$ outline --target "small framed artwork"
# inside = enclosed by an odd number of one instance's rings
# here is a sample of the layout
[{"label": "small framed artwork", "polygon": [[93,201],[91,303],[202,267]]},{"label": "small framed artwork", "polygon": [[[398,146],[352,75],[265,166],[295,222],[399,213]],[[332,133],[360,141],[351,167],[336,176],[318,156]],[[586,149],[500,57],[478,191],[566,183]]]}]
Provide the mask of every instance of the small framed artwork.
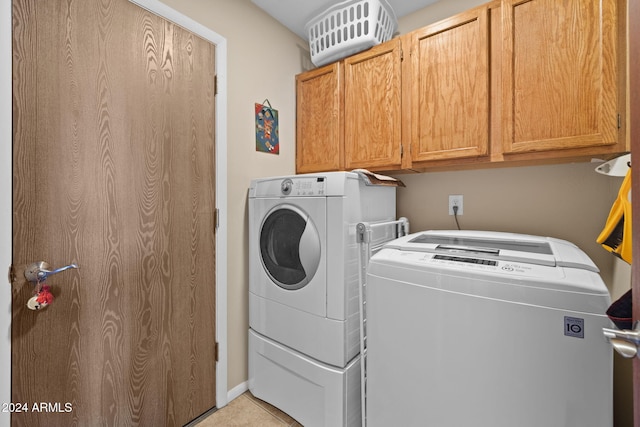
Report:
[{"label": "small framed artwork", "polygon": [[256,151],[260,151],[275,154],[279,154],[279,139],[278,116],[278,111],[272,108],[267,98],[262,104],[256,103],[255,108],[256,147]]}]

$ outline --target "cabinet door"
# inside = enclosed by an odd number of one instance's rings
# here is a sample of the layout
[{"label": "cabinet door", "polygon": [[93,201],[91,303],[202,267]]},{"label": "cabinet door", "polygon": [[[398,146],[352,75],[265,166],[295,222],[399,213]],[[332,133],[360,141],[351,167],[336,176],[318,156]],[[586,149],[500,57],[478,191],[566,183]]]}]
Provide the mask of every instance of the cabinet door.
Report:
[{"label": "cabinet door", "polygon": [[504,41],[502,102],[503,128],[503,148],[505,153],[513,153],[613,145],[622,137],[618,131],[618,73],[617,0],[533,0],[529,1],[505,0],[503,4],[503,33]]},{"label": "cabinet door", "polygon": [[374,47],[367,51],[348,58],[344,60],[345,82],[345,165],[347,170],[355,168],[365,168],[375,170],[400,168],[401,162],[401,45],[399,37]]},{"label": "cabinet door", "polygon": [[324,67],[300,74],[296,76],[297,113],[296,158],[296,173],[304,173],[344,169],[343,118],[342,107],[343,99],[341,69],[341,63],[334,63]]},{"label": "cabinet door", "polygon": [[488,154],[489,140],[489,109],[490,101],[489,56],[490,48],[488,9],[484,7],[459,14],[452,18],[411,33],[411,163],[425,161],[482,156]]}]

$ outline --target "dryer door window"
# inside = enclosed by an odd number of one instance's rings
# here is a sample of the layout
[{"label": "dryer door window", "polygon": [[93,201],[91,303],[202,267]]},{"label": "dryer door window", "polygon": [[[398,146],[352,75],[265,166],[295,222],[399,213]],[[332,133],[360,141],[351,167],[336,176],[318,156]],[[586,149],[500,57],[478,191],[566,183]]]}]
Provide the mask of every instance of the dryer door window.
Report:
[{"label": "dryer door window", "polygon": [[316,228],[305,213],[292,206],[276,208],[267,216],[262,225],[260,233],[260,250],[262,263],[272,280],[283,289],[292,290],[300,289],[310,282],[317,270],[320,260],[320,238]]}]

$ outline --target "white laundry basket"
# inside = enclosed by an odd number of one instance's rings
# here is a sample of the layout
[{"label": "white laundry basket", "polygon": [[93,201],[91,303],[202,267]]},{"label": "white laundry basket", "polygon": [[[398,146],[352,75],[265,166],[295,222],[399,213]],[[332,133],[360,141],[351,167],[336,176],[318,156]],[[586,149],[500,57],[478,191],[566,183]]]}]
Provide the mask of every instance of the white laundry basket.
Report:
[{"label": "white laundry basket", "polygon": [[317,66],[325,65],[389,40],[397,28],[397,20],[391,6],[384,0],[347,0],[331,7],[308,22],[305,27],[308,35],[312,62]]}]

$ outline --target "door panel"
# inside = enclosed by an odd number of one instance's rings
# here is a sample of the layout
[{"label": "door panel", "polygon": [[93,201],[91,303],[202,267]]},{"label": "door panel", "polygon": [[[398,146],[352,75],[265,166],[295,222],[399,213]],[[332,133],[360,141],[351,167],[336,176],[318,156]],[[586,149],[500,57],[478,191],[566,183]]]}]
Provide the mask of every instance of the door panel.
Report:
[{"label": "door panel", "polygon": [[321,242],[316,228],[303,212],[297,210],[293,207],[277,209],[267,216],[260,230],[260,258],[265,270],[275,285],[287,290],[297,290],[307,285],[315,275],[321,258]]},{"label": "door panel", "polygon": [[401,61],[402,49],[400,39],[393,39],[385,43],[353,56],[344,59],[344,127],[345,169],[350,170],[363,167],[374,170],[400,168],[401,162],[401,102],[402,96]]},{"label": "door panel", "polygon": [[[13,285],[12,354],[12,401],[28,403],[29,412],[12,414],[14,426],[183,425],[215,405],[214,88],[214,45],[124,0],[14,0],[14,172],[13,262],[17,273]],[[20,274],[26,264],[43,260],[56,267],[75,262],[81,267],[48,278],[56,301],[42,311],[29,311],[25,305],[34,288]],[[33,411],[33,404],[48,403],[48,411]]]},{"label": "door panel", "polygon": [[503,143],[504,153],[517,153],[612,145],[618,144],[618,113],[619,104],[617,82],[620,72],[617,18],[619,2],[615,0],[592,1],[522,0],[502,1],[503,35],[503,52],[502,87]]},{"label": "door panel", "polygon": [[461,14],[456,17],[411,33],[412,89],[411,127],[412,135],[412,162],[482,156],[488,154],[489,140],[489,57],[490,47],[488,7],[483,7]]},{"label": "door panel", "polygon": [[[283,199],[275,198],[250,198],[249,240],[257,244],[251,245],[249,291],[261,297],[301,311],[323,317],[327,317],[327,273],[326,269],[327,249],[327,200],[322,197],[291,197]],[[286,280],[277,273],[277,263],[286,264],[303,272],[301,280],[288,284]],[[305,224],[297,242],[291,242],[292,235],[284,235],[285,226],[289,226],[291,233],[296,233],[291,226],[291,216],[298,216]],[[286,223],[277,224],[278,218],[283,219],[278,213],[289,213]],[[263,259],[263,251],[268,253]]]},{"label": "door panel", "polygon": [[303,73],[296,76],[296,173],[308,173],[321,171],[344,170],[344,141],[343,134],[344,130],[343,81],[343,67],[341,61]]}]

